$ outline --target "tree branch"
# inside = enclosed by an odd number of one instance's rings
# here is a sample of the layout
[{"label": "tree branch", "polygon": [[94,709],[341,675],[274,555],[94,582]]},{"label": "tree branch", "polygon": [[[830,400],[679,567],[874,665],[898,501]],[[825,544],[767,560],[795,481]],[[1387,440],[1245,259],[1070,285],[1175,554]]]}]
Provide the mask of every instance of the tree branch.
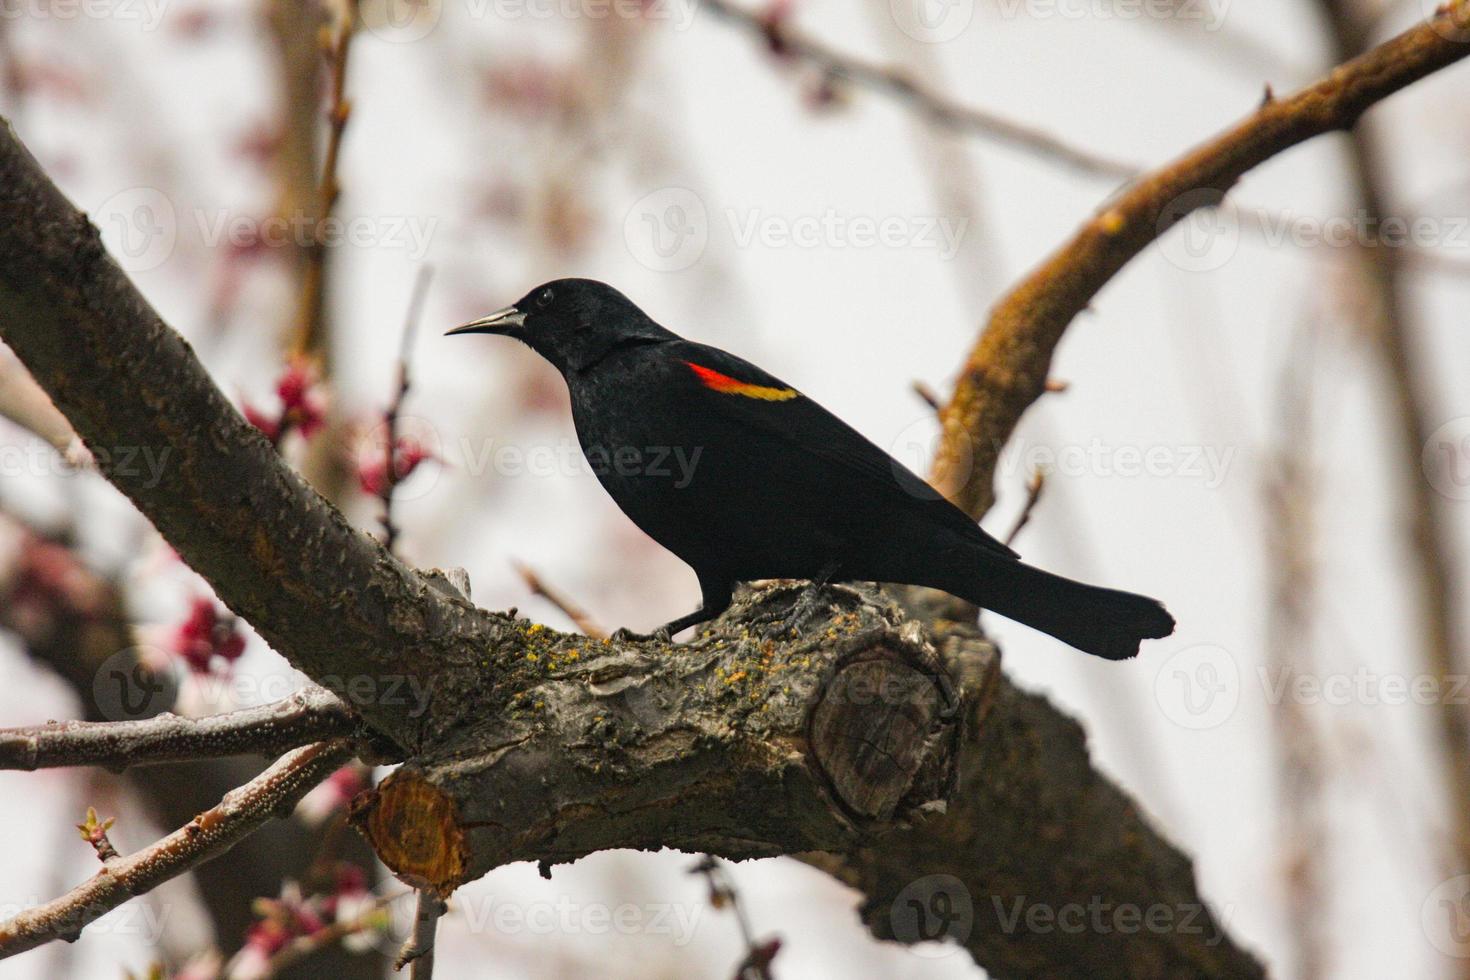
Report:
[{"label": "tree branch", "polygon": [[167,712],[142,720],[114,722],[69,721],[26,728],[0,729],[0,769],[30,770],[67,766],[101,766],[118,772],[131,766],[249,754],[275,754],[311,742],[352,734],[359,724],[344,702],[323,688],[310,687],[278,702],[199,719],[185,718]]},{"label": "tree branch", "polygon": [[702,6],[718,17],[744,27],[764,41],[776,54],[809,62],[827,75],[857,84],[905,103],[934,124],[962,133],[989,138],[1014,147],[1043,160],[1092,176],[1121,181],[1136,176],[1137,168],[1078,147],[1037,128],[959,102],[922,84],[900,68],[872,64],[838,51],[768,15],[746,9],[728,0],[704,0]]},{"label": "tree branch", "polygon": [[1352,127],[1370,106],[1414,82],[1470,55],[1470,44],[1452,38],[1470,22],[1470,0],[1454,0],[1429,20],[1332,71],[1326,78],[1288,98],[1269,101],[1245,121],[1175,161],[1140,178],[1106,206],[997,305],[962,370],[953,396],[941,413],[943,433],[931,478],[938,488],[973,516],[984,515],[993,501],[993,478],[997,456],[1025,411],[1043,391],[1054,350],[1068,326],[1112,277],[1163,233],[1195,209],[1215,205],[1244,173],[1270,158],[1315,136]]},{"label": "tree branch", "polygon": [[128,856],[108,860],[100,872],[65,895],[0,923],[0,959],[20,953],[56,939],[74,940],[85,926],[128,900],[218,856],[273,817],[284,816],[311,789],[353,756],[351,744],[344,740],[320,743],[293,751],[249,783],[225,795],[220,804],[149,847]]}]

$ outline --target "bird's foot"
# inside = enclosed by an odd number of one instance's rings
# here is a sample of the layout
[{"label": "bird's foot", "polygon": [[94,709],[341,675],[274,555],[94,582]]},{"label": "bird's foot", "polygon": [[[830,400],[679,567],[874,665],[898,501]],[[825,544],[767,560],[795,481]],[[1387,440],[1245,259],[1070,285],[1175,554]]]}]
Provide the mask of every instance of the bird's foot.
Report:
[{"label": "bird's foot", "polygon": [[671,642],[671,633],[666,625],[648,633],[638,633],[626,628],[619,628],[610,635],[609,639],[615,642],[654,642],[667,643]]},{"label": "bird's foot", "polygon": [[812,619],[825,605],[823,593],[827,583],[823,581],[813,581],[806,586],[784,616],[773,617],[774,621],[763,633],[763,639],[773,640],[799,635]]}]

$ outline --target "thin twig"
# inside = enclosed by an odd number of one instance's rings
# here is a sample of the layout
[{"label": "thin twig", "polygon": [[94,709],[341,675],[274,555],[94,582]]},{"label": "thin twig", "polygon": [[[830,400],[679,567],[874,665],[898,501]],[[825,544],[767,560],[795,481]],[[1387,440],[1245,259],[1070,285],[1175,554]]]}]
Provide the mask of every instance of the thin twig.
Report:
[{"label": "thin twig", "polygon": [[385,414],[385,470],[379,493],[382,506],[381,522],[384,548],[392,552],[398,536],[398,529],[393,519],[392,507],[394,491],[405,474],[400,474],[398,435],[399,420],[402,406],[410,390],[410,364],[413,345],[432,275],[432,267],[425,265],[418,270],[405,319],[397,364],[397,382],[394,395]]},{"label": "thin twig", "polygon": [[394,965],[394,970],[400,970],[411,963],[410,980],[432,980],[434,965],[434,949],[438,922],[446,910],[446,905],[429,887],[419,890],[413,933],[400,950]]},{"label": "thin twig", "polygon": [[167,712],[145,719],[115,722],[66,721],[31,727],[0,729],[0,770],[28,770],[74,766],[99,766],[118,771],[137,765],[189,761],[245,754],[274,754],[312,742],[352,734],[358,723],[346,705],[332,693],[314,685],[276,702],[198,719],[183,717]]},{"label": "thin twig", "polygon": [[20,913],[0,925],[0,958],[12,956],[58,939],[74,940],[86,925],[125,902],[220,855],[274,817],[284,816],[309,791],[354,755],[351,742],[336,739],[293,750],[247,784],[227,793],[218,805],[156,843],[133,854],[108,861],[100,872],[59,898]]},{"label": "thin twig", "polygon": [[[1363,282],[1372,292],[1372,303],[1362,304],[1373,347],[1383,357],[1391,393],[1390,418],[1395,438],[1394,456],[1408,506],[1405,517],[1411,535],[1407,552],[1417,570],[1412,580],[1419,605],[1419,648],[1426,670],[1439,681],[1441,691],[1451,691],[1464,674],[1464,639],[1456,628],[1463,597],[1455,571],[1456,517],[1422,471],[1422,453],[1436,430],[1436,400],[1429,384],[1433,374],[1423,331],[1418,329],[1393,251],[1381,248],[1359,248]],[[1440,697],[1433,715],[1439,750],[1431,754],[1438,763],[1447,802],[1450,827],[1448,874],[1470,873],[1470,711],[1455,697]],[[1351,179],[1368,220],[1374,225],[1384,216],[1386,193],[1382,148],[1369,131],[1357,130],[1348,143]],[[1372,23],[1343,0],[1320,0],[1340,54],[1350,54],[1366,45]],[[1470,4],[1458,3],[1461,31],[1470,26]],[[1461,960],[1457,975],[1470,979],[1470,962]],[[1470,33],[1460,34],[1460,48],[1468,47]]]},{"label": "thin twig", "polygon": [[705,853],[689,872],[701,875],[708,885],[710,904],[717,909],[729,907],[735,916],[746,952],[736,972],[736,980],[774,980],[770,965],[780,944],[776,939],[760,942],[756,940],[752,925],[739,893],[719,859],[714,854]]},{"label": "thin twig", "polygon": [[942,412],[943,434],[931,477],[937,487],[974,517],[982,516],[992,504],[994,470],[999,453],[1027,408],[1043,393],[1055,347],[1073,320],[1127,263],[1192,211],[1216,203],[1246,171],[1291,147],[1321,134],[1351,127],[1370,106],[1431,73],[1470,56],[1470,45],[1451,40],[1457,25],[1470,19],[1470,0],[1455,0],[1427,21],[1334,70],[1326,78],[1288,98],[1269,101],[1241,123],[1175,161],[1136,180],[1090,220],[1071,239],[1000,301],[965,363],[953,396]]},{"label": "thin twig", "polygon": [[368,907],[353,918],[336,921],[308,935],[295,937],[269,958],[259,975],[259,980],[268,980],[301,961],[322,951],[351,936],[373,927],[377,916],[392,903],[412,893],[412,889],[401,889],[376,897]]},{"label": "thin twig", "polygon": [[564,593],[547,583],[529,566],[519,562],[513,562],[514,567],[532,593],[546,599],[576,625],[579,630],[589,637],[596,639],[604,639],[608,635],[582,607]]},{"label": "thin twig", "polygon": [[1027,484],[1027,497],[1022,510],[1011,530],[1003,542],[1010,547],[1015,541],[1022,530],[1029,522],[1033,511],[1042,496],[1045,484],[1045,473],[1042,469],[1036,468]]},{"label": "thin twig", "polygon": [[927,382],[920,380],[916,380],[911,383],[911,389],[917,397],[937,413],[942,408],[943,402],[937,391]]},{"label": "thin twig", "polygon": [[912,107],[931,122],[949,129],[1000,141],[1043,159],[1087,175],[1114,180],[1126,180],[1137,174],[1139,168],[1080,148],[1039,129],[978,108],[967,106],[918,82],[900,68],[871,64],[836,50],[781,21],[725,0],[705,0],[702,6],[723,19],[741,25],[778,53],[813,64],[827,76],[848,81],[890,96]]},{"label": "thin twig", "polygon": [[[1266,522],[1264,538],[1271,588],[1266,650],[1268,668],[1285,684],[1297,673],[1310,676],[1316,670],[1312,647],[1313,606],[1318,583],[1314,558],[1317,497],[1313,436],[1315,337],[1310,326],[1288,353],[1279,390],[1277,444],[1264,489]],[[1284,876],[1297,980],[1316,980],[1329,975],[1325,924],[1327,918],[1324,859],[1331,852],[1328,823],[1323,819],[1323,751],[1312,721],[1299,698],[1286,697],[1270,715],[1281,804],[1278,818],[1279,836],[1286,854]]]},{"label": "thin twig", "polygon": [[343,0],[335,29],[328,33],[324,28],[324,45],[330,78],[327,143],[318,190],[319,198],[310,239],[306,242],[301,301],[293,353],[316,358],[321,354],[325,341],[325,288],[328,251],[326,229],[334,213],[341,190],[337,175],[342,140],[352,110],[345,93],[349,56],[357,25],[357,0]]}]

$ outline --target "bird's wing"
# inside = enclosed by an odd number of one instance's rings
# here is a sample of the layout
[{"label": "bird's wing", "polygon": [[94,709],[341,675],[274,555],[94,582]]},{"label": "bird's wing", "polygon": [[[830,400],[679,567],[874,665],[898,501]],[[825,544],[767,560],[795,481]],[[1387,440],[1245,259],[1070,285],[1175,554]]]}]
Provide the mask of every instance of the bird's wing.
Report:
[{"label": "bird's wing", "polygon": [[875,493],[889,494],[900,491],[906,504],[912,502],[925,509],[933,519],[1010,558],[1018,554],[994,538],[917,475],[821,405],[761,368],[721,349],[681,340],[670,353],[689,370],[685,383],[709,389],[723,396],[719,403],[722,412],[801,451],[818,456],[871,487]]}]

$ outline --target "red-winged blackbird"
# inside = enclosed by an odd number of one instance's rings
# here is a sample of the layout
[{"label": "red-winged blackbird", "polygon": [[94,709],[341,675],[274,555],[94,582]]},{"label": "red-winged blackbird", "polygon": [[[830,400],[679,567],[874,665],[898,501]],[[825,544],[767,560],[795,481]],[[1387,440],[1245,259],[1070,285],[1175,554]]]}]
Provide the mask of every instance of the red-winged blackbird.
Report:
[{"label": "red-winged blackbird", "polygon": [[567,381],[578,440],[605,489],[635,524],[694,568],[702,591],[703,607],[664,626],[669,635],[715,617],[729,607],[735,583],[762,578],[875,581],[935,587],[1051,635],[1083,651],[1113,660],[1134,656],[1142,639],[1169,636],[1175,622],[1158,601],[1143,596],[1086,585],[1029,566],[916,475],[814,401],[761,369],[720,349],[684,340],[655,322],[619,292],[597,281],[564,278],[536,288],[517,303],[448,332],[497,334],[521,340],[552,363]]}]

